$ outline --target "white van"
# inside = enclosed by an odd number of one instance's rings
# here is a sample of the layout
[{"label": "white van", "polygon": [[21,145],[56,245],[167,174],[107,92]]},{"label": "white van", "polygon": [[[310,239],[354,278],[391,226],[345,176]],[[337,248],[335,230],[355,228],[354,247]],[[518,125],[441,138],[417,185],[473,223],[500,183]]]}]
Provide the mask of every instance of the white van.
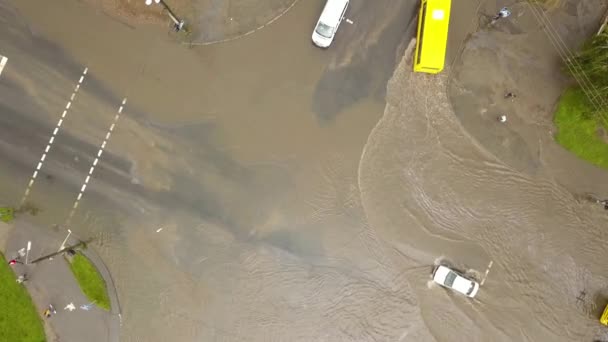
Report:
[{"label": "white van", "polygon": [[326,4],[317,23],[312,35],[312,42],[319,47],[324,48],[328,48],[333,40],[340,23],[343,19],[349,3],[349,0],[327,0]]}]

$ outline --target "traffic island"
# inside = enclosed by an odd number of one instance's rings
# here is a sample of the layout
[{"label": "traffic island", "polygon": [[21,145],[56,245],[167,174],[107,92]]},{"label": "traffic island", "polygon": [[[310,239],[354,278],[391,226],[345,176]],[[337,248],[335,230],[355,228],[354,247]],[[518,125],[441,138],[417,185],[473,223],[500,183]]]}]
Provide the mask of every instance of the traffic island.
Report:
[{"label": "traffic island", "polygon": [[46,342],[42,321],[25,287],[17,282],[15,274],[8,264],[3,255],[0,253],[0,337],[0,341]]},{"label": "traffic island", "polygon": [[90,260],[79,252],[68,253],[66,259],[70,266],[70,268],[82,291],[89,300],[97,306],[107,311],[110,311],[110,301],[107,290],[106,283],[96,268]]}]

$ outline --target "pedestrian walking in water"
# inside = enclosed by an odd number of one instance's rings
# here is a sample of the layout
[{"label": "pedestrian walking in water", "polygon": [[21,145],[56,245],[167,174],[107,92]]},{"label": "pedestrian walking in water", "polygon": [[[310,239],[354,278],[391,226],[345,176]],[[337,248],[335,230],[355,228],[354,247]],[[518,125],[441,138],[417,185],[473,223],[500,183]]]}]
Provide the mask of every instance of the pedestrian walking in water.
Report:
[{"label": "pedestrian walking in water", "polygon": [[509,92],[504,95],[505,100],[506,99],[510,99],[509,98],[513,100],[514,99],[517,97],[516,94],[512,93],[513,92]]},{"label": "pedestrian walking in water", "polygon": [[511,15],[511,14],[510,10],[506,7],[504,7],[499,10],[499,11],[492,19],[495,21],[502,18],[505,18]]},{"label": "pedestrian walking in water", "polygon": [[23,264],[22,262],[16,259],[11,259],[8,263],[8,265],[12,266],[16,264]]},{"label": "pedestrian walking in water", "polygon": [[506,115],[502,114],[504,115],[501,115],[497,118],[499,122],[504,123],[508,120],[507,119]]},{"label": "pedestrian walking in water", "polygon": [[17,283],[21,284],[28,280],[27,278],[27,274],[23,274],[18,277],[16,281],[17,281]]}]

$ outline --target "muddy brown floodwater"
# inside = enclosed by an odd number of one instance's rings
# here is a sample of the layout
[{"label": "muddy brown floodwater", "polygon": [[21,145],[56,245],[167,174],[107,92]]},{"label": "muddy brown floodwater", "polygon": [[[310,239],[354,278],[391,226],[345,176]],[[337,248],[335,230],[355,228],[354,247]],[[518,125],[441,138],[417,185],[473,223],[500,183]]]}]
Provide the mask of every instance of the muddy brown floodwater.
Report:
[{"label": "muddy brown floodwater", "polygon": [[[32,144],[49,134],[44,129],[65,102],[61,95],[86,63],[91,74],[49,160],[44,172],[54,172],[54,180],[33,190],[32,200],[45,206],[37,221],[60,223],[80,187],[81,174],[104,133],[120,99],[129,97],[128,104],[71,227],[79,236],[97,236],[96,246],[114,276],[123,310],[122,341],[584,341],[601,334],[596,315],[607,286],[608,266],[598,261],[607,258],[607,215],[596,207],[578,200],[572,190],[607,183],[606,174],[568,156],[545,137],[542,141],[542,159],[515,155],[530,144],[509,153],[508,144],[519,131],[487,119],[484,126],[468,125],[477,121],[453,111],[462,108],[480,111],[467,94],[477,86],[470,65],[491,65],[477,48],[490,46],[489,40],[510,37],[507,33],[480,33],[457,60],[465,33],[477,19],[477,1],[458,2],[454,9],[450,61],[445,73],[436,76],[413,74],[403,39],[417,2],[384,0],[381,4],[353,0],[348,16],[355,24],[344,24],[332,49],[322,51],[311,46],[309,36],[323,1],[302,1],[277,22],[251,36],[225,44],[192,49],[176,46],[172,36],[152,26],[135,29],[110,19],[79,2],[59,0],[61,5],[41,9],[35,0],[15,3],[31,27],[12,26],[19,44],[6,44],[13,64],[3,75],[17,95],[1,97],[4,104],[19,99],[5,121],[18,127],[25,121]],[[441,261],[480,279],[490,262],[494,264],[476,300],[469,300],[430,284],[431,268]],[[18,175],[2,188],[22,196],[17,184],[27,184],[29,169],[20,176],[17,164],[2,169]],[[502,130],[501,141],[488,143],[485,129]],[[41,151],[23,138],[24,151]],[[583,291],[589,294],[583,302],[576,300]],[[528,134],[528,144],[542,135]],[[1,145],[9,151],[14,140]],[[548,95],[560,93],[557,85]],[[491,84],[497,95],[501,87]]]}]

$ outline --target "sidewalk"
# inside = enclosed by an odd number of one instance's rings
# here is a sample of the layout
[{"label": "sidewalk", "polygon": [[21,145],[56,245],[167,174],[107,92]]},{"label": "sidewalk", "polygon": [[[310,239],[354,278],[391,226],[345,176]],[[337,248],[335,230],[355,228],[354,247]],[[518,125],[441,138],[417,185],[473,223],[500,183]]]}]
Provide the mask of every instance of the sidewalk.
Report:
[{"label": "sidewalk", "polygon": [[[28,280],[24,284],[28,290],[40,314],[51,304],[56,308],[57,314],[43,320],[48,341],[67,341],[112,342],[119,341],[120,323],[120,308],[115,288],[106,266],[90,247],[86,250],[82,251],[95,265],[105,280],[111,304],[111,311],[107,312],[94,306],[87,311],[79,307],[90,303],[81,290],[69,267],[68,262],[61,256],[57,256],[50,260],[41,261],[36,264],[23,265],[19,264],[13,266],[16,275],[27,273]],[[27,246],[28,240],[32,242],[32,248],[29,255],[29,261],[57,251],[66,235],[62,231],[58,232],[49,227],[36,227],[25,220],[21,219],[15,221],[10,225],[2,225],[0,229],[9,229],[3,249],[6,257],[11,258],[16,256],[18,250]],[[69,303],[73,303],[77,310],[71,311],[64,309]],[[75,243],[73,239],[67,243]],[[25,257],[20,260],[25,262]]]}]

